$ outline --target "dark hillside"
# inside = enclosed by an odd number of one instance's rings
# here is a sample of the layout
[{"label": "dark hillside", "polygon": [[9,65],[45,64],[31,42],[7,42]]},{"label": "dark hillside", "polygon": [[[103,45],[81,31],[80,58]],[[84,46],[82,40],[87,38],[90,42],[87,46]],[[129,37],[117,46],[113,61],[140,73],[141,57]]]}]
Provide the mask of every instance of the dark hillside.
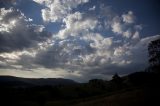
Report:
[{"label": "dark hillside", "polygon": [[23,78],[8,76],[0,76],[0,85],[5,85],[17,87],[20,86],[18,87],[24,86],[22,87],[27,86],[25,87],[30,86],[43,86],[48,85],[52,86],[61,85],[70,85],[78,83],[72,80],[59,78]]}]

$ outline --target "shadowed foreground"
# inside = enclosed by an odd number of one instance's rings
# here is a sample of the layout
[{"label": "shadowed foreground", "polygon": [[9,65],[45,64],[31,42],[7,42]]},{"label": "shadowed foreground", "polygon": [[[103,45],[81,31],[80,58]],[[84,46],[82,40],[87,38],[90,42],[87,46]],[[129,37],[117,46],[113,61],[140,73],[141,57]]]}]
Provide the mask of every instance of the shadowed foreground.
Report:
[{"label": "shadowed foreground", "polygon": [[[68,85],[63,85],[62,81],[61,84],[57,85],[34,85],[34,79],[32,79],[32,85],[28,79],[24,79],[18,78],[18,80],[14,80],[14,83],[10,81],[13,81],[12,78],[7,82],[5,78],[5,83],[3,82],[4,78],[1,78],[0,88],[0,92],[1,96],[0,103],[1,106],[13,106],[11,105],[18,106],[91,106],[89,105],[96,106],[156,106],[160,105],[159,100],[160,102],[160,78],[159,73],[141,72],[137,72],[123,77],[119,77],[116,73],[111,81],[106,81],[99,79],[95,79],[91,80],[87,83],[74,83],[71,81],[69,81]],[[37,78],[36,81],[37,83]]]}]

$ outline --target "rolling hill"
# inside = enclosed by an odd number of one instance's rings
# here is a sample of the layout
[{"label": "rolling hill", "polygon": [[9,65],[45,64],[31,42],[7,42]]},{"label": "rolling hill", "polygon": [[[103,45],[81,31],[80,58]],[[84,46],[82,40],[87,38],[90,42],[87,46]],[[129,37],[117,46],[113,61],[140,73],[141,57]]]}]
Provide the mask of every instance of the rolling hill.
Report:
[{"label": "rolling hill", "polygon": [[30,86],[43,86],[48,85],[52,86],[61,85],[70,85],[78,83],[74,81],[69,79],[57,78],[24,78],[9,76],[0,76],[0,85],[2,86],[6,85],[4,86],[15,86],[19,87],[21,86],[25,87]]}]

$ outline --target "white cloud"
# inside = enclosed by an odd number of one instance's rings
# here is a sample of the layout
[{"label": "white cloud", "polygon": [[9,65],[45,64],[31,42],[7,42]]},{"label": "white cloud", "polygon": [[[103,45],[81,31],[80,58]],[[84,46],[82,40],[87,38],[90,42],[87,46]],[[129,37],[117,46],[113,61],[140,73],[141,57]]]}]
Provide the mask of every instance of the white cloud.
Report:
[{"label": "white cloud", "polygon": [[125,23],[129,23],[130,24],[135,22],[135,17],[132,11],[130,11],[126,14],[123,14],[122,16],[123,20]]},{"label": "white cloud", "polygon": [[87,10],[92,11],[96,9],[96,6],[94,6],[90,8]]},{"label": "white cloud", "polygon": [[40,4],[42,4],[46,1],[47,2],[51,1],[49,0],[32,0]]},{"label": "white cloud", "polygon": [[114,55],[119,57],[120,56],[125,55],[125,53],[126,51],[124,47],[119,47],[115,49],[114,54]]},{"label": "white cloud", "polygon": [[77,35],[79,36],[80,34],[84,35],[82,34],[89,32],[87,31],[91,31],[95,29],[98,23],[98,21],[93,19],[85,18],[84,18],[82,13],[78,12],[73,13],[75,14],[71,14],[67,16],[67,17],[63,19],[63,21],[65,24],[65,28],[59,31],[60,32],[56,35],[59,37],[63,39],[68,37],[69,36],[77,36]]},{"label": "white cloud", "polygon": [[30,18],[29,17],[28,21],[31,22],[34,20]]},{"label": "white cloud", "polygon": [[105,38],[100,34],[98,33],[90,33],[86,34],[83,38],[86,42],[92,42],[88,45],[90,45],[90,47],[94,49],[94,52],[92,52],[83,56],[82,56],[84,64],[87,65],[89,65],[90,67],[90,65],[94,67],[94,66],[96,67],[100,67],[100,66],[105,64],[109,62],[110,61],[111,53],[112,51],[111,46],[113,42],[111,37]]},{"label": "white cloud", "polygon": [[128,31],[123,32],[123,36],[127,38],[129,38],[133,35],[132,34],[130,30],[126,30]]},{"label": "white cloud", "polygon": [[139,33],[140,32],[136,31],[133,36],[132,39],[136,39],[134,40],[140,39]]},{"label": "white cloud", "polygon": [[101,49],[107,48],[109,48],[107,47],[112,45],[112,38],[104,38],[101,34],[97,33],[90,33],[86,35],[83,37],[83,38],[88,41],[91,41],[90,45],[92,48]]},{"label": "white cloud", "polygon": [[10,32],[11,29],[16,26],[16,21],[17,23],[16,19],[13,19],[7,20],[7,23],[5,19],[7,15],[12,13],[13,12],[14,12],[13,8],[8,9],[8,10],[4,8],[0,8],[0,24],[1,22],[0,28],[0,32]]},{"label": "white cloud", "polygon": [[[134,25],[130,23],[135,23],[135,16],[134,16],[132,11],[129,11],[128,14],[123,14],[122,17],[121,17],[117,15],[114,16],[113,19],[109,20],[110,21],[105,21],[105,25],[107,28],[108,31],[110,27],[112,31],[112,32],[116,34],[121,35],[122,37],[130,39],[131,38],[135,39],[135,38],[137,39],[139,35],[139,31],[142,30],[142,25],[136,25],[138,24]],[[128,24],[129,23],[131,24]]]},{"label": "white cloud", "polygon": [[90,0],[45,0],[47,1],[43,0],[34,0],[34,1],[43,5],[43,3],[46,7],[47,8],[42,9],[42,17],[44,21],[49,22],[54,22],[59,21],[66,17],[66,15],[70,13],[72,9],[77,7],[79,5],[85,3],[86,3]]},{"label": "white cloud", "polygon": [[117,22],[114,22],[111,27],[112,27],[112,31],[115,33],[120,34],[124,33],[123,32],[122,28],[123,30],[121,23]]}]

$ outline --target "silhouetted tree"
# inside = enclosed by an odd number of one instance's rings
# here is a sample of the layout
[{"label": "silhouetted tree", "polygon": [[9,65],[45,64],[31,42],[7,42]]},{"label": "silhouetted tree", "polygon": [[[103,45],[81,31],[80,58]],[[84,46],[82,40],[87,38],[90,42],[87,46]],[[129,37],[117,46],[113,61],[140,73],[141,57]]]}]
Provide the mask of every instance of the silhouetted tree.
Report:
[{"label": "silhouetted tree", "polygon": [[160,68],[160,38],[156,40],[150,42],[148,46],[149,60],[149,65],[150,63],[149,70],[150,70],[155,72],[159,70]]},{"label": "silhouetted tree", "polygon": [[123,81],[121,77],[116,73],[115,73],[112,78],[110,87],[112,87],[110,88],[114,90],[112,91],[117,90],[118,90],[124,87]]},{"label": "silhouetted tree", "polygon": [[112,81],[116,83],[122,83],[122,81],[121,77],[118,77],[120,76],[116,73],[115,73],[112,78]]}]

